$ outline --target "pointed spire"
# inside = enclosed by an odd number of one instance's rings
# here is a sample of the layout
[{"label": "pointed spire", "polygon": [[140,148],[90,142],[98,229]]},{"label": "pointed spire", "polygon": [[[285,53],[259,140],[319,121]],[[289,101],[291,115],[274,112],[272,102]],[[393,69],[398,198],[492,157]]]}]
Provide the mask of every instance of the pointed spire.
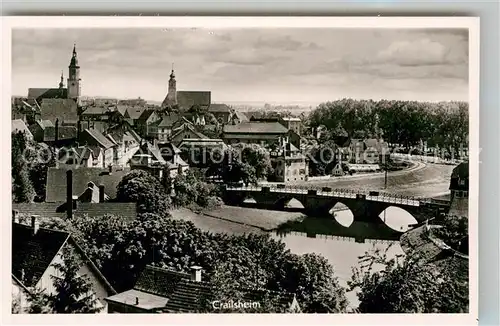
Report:
[{"label": "pointed spire", "polygon": [[172,70],[170,76],[170,78],[173,78],[171,79],[175,78],[174,67],[174,63],[172,63]]},{"label": "pointed spire", "polygon": [[63,74],[63,70],[61,70],[61,75],[60,79],[59,88],[63,88],[64,86],[63,80],[64,80]]},{"label": "pointed spire", "polygon": [[78,66],[78,62],[76,48],[76,43],[74,43],[74,46],[71,60],[70,65],[71,66]]}]

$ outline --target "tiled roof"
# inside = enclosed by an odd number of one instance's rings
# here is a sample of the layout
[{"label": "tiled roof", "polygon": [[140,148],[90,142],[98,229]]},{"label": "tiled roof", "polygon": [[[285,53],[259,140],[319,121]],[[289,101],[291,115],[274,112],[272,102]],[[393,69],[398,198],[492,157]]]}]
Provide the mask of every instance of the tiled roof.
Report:
[{"label": "tiled roof", "polygon": [[144,123],[157,111],[153,109],[147,109],[143,111],[137,120]]},{"label": "tiled roof", "polygon": [[211,91],[177,91],[177,103],[182,110],[186,110],[190,108],[195,105],[204,106],[209,106],[211,103]]},{"label": "tiled roof", "polygon": [[209,137],[197,131],[193,125],[189,124],[183,124],[181,129],[176,130],[175,134],[173,136],[172,134],[172,139],[176,138],[176,136],[187,129],[194,133],[198,139],[205,139],[209,138]]},{"label": "tiled roof", "polygon": [[53,125],[52,121],[48,120],[41,120],[37,121],[37,122],[42,129],[44,129],[48,127],[54,127],[54,123]]},{"label": "tiled roof", "polygon": [[162,156],[159,148],[156,146],[148,142],[146,142],[138,148],[136,154],[135,152],[133,156],[135,156],[139,154],[143,155],[146,154],[151,155],[156,162],[157,163],[161,164],[165,164],[166,162]]},{"label": "tiled roof", "polygon": [[36,234],[33,234],[33,229],[29,226],[16,223],[12,223],[12,274],[18,279],[27,287],[31,287],[36,285],[59,251],[69,238],[70,234],[66,232],[39,228]]},{"label": "tiled roof", "polygon": [[233,134],[237,133],[238,134],[262,134],[260,133],[269,134],[284,134],[288,132],[288,129],[284,127],[284,126],[277,122],[245,122],[247,123],[242,123],[235,125],[225,125],[223,131],[225,134],[229,133]]},{"label": "tiled roof", "polygon": [[[59,126],[58,129],[58,140],[68,140],[77,138],[77,128],[72,126]],[[55,141],[55,127],[46,127],[44,130],[43,140],[44,142],[48,142]]]},{"label": "tiled roof", "polygon": [[181,280],[191,276],[188,274],[179,272],[167,269],[156,267],[149,265],[148,264],[139,277],[134,287],[137,290],[162,296],[167,296],[171,295]]},{"label": "tiled roof", "polygon": [[78,120],[78,115],[77,106],[76,102],[72,99],[59,99],[49,98],[47,99],[43,98],[41,105],[41,120],[50,120],[54,123],[57,118],[60,122],[71,123],[76,123]]},{"label": "tiled roof", "polygon": [[[73,169],[73,195],[81,194],[86,189],[88,184],[90,181],[94,182],[97,186],[101,185],[105,185],[105,193],[112,199],[116,198],[117,187],[119,183],[126,174],[130,172],[130,168],[125,168],[121,170],[115,170],[110,174],[108,168],[87,168],[81,167],[77,169]],[[69,168],[60,168],[50,167],[47,172],[46,195],[46,202],[62,202],[66,200],[66,172]]]},{"label": "tiled roof", "polygon": [[28,99],[36,100],[53,98],[66,99],[67,97],[67,88],[29,88],[28,93]]},{"label": "tiled roof", "polygon": [[214,112],[221,113],[229,113],[231,112],[231,108],[228,105],[224,104],[210,104],[208,111],[214,113]]},{"label": "tiled roof", "polygon": [[102,115],[107,113],[111,111],[108,107],[104,106],[97,106],[91,105],[93,106],[87,106],[82,113],[82,115]]},{"label": "tiled roof", "polygon": [[169,127],[173,126],[174,123],[180,119],[180,117],[179,115],[175,113],[173,113],[165,115],[159,124],[158,127]]},{"label": "tiled roof", "polygon": [[[199,312],[206,307],[205,300],[210,300],[215,298],[217,290],[211,283],[203,281],[196,281],[192,280],[189,274],[177,272],[172,270],[150,266],[148,265],[139,277],[136,284],[133,289],[132,296],[130,290],[107,299],[107,300],[129,305],[135,305],[135,298],[139,298],[138,308],[151,309],[157,312],[186,313]],[[287,310],[294,301],[294,294],[280,293],[266,290],[241,288],[245,301],[249,301],[257,302],[263,299],[267,295],[278,300],[278,304]],[[164,300],[160,300],[161,296]]]},{"label": "tiled roof", "polygon": [[145,107],[127,107],[126,112],[130,118],[131,119],[135,120],[139,119],[139,118],[146,109]]},{"label": "tiled roof", "polygon": [[[74,216],[80,216],[87,215],[91,217],[99,217],[108,214],[116,215],[128,220],[132,220],[136,219],[137,215],[136,203],[127,203],[105,202],[101,203],[79,202],[76,209],[72,211]],[[23,214],[27,216],[35,215],[39,215],[41,219],[44,219],[58,217],[63,219],[66,218],[66,202],[52,202],[50,203],[12,203],[12,210],[18,210],[20,214]]]},{"label": "tiled roof", "polygon": [[116,145],[111,141],[99,131],[94,129],[85,129],[84,133],[85,132],[86,132],[100,144],[103,148],[107,149],[112,147]]}]

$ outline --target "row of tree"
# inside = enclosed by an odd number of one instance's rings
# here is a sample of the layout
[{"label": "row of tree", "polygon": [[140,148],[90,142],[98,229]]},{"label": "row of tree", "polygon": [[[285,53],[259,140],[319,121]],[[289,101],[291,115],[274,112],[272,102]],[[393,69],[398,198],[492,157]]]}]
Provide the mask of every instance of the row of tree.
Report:
[{"label": "row of tree", "polygon": [[458,154],[463,145],[465,149],[468,143],[469,115],[467,102],[446,102],[434,103],[410,101],[364,100],[343,99],[335,101],[323,103],[310,113],[306,121],[311,132],[317,131],[319,126],[324,126],[327,132],[326,136],[327,140],[331,136],[345,136],[351,138],[374,138],[383,136],[386,141],[395,144],[399,144],[407,148],[418,145],[421,141],[427,141],[427,146],[445,148]]}]

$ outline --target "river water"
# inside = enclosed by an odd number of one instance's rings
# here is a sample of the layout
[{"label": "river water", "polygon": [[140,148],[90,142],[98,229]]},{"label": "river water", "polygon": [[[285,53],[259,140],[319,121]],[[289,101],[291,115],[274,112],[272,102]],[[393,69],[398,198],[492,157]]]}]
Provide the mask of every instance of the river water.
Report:
[{"label": "river water", "polygon": [[[334,236],[328,234],[325,227],[325,234],[316,234],[315,237],[308,236],[306,232],[297,232],[273,234],[273,237],[284,242],[289,249],[296,254],[313,253],[319,254],[327,258],[333,266],[341,284],[346,285],[352,274],[352,267],[357,265],[359,256],[363,255],[366,251],[375,247],[386,248],[390,244],[373,241],[367,241],[360,243],[348,238],[338,239]],[[384,187],[384,176],[378,176],[365,179],[340,180],[321,184],[335,188],[364,189],[384,191],[390,193],[419,197],[434,197],[448,193],[449,181],[453,166],[429,164],[419,170],[405,174],[388,175],[387,188]],[[407,229],[408,225],[416,222],[414,218],[405,211],[394,207],[389,207],[381,217],[391,229],[402,231]],[[335,211],[335,218],[340,225],[348,226],[352,221],[352,214],[349,210]],[[391,257],[403,253],[398,241],[393,243],[387,254]],[[351,292],[347,294],[352,307],[357,306],[358,301],[355,293]]]}]

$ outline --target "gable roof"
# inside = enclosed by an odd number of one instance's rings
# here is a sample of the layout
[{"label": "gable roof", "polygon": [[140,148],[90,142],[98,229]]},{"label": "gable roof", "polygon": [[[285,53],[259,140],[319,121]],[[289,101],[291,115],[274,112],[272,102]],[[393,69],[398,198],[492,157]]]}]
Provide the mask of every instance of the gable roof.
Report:
[{"label": "gable roof", "polygon": [[[73,210],[73,216],[80,216],[87,215],[90,217],[98,217],[110,214],[120,216],[126,220],[134,220],[137,216],[137,212],[136,203],[129,203],[107,202],[98,203],[92,202],[79,202],[76,209]],[[67,216],[66,209],[66,202],[45,202],[41,203],[12,203],[12,210],[18,210],[20,214],[23,214],[27,216],[37,215],[42,219],[58,217],[65,220]]]},{"label": "gable roof", "polygon": [[54,125],[51,120],[38,120],[37,123],[42,129],[44,129],[48,127],[54,127]]},{"label": "gable roof", "polygon": [[17,223],[13,223],[12,228],[12,274],[18,279],[27,287],[32,287],[36,285],[44,273],[50,265],[54,258],[69,238],[70,234],[66,232],[41,228],[33,235],[33,229],[29,226]]},{"label": "gable roof", "polygon": [[142,155],[146,154],[147,155],[151,155],[156,162],[153,162],[153,164],[166,164],[166,162],[162,156],[161,153],[160,149],[156,146],[148,142],[144,142],[137,150],[133,155],[133,157],[137,155],[138,154]]},{"label": "gable roof", "polygon": [[109,139],[96,129],[85,129],[84,132],[86,132],[94,139],[104,148],[107,149],[112,147],[116,145]]},{"label": "gable roof", "polygon": [[[59,126],[58,129],[58,140],[67,140],[76,139],[77,137],[77,128],[73,126]],[[50,142],[55,141],[55,132],[56,130],[54,126],[48,126],[43,129],[44,133],[43,134],[43,142]]]},{"label": "gable roof", "polygon": [[186,110],[190,108],[195,105],[204,106],[208,107],[211,103],[211,91],[177,91],[177,103],[181,110]]},{"label": "gable roof", "polygon": [[68,91],[67,93],[67,88],[29,88],[28,91],[28,99],[30,100],[34,100],[38,102],[42,99],[53,99],[57,98],[62,99],[66,99],[67,97]]},{"label": "gable roof", "polygon": [[156,113],[156,110],[152,109],[145,109],[141,114],[137,120],[141,122],[146,122],[152,115]]},{"label": "gable roof", "polygon": [[222,131],[226,134],[230,133],[235,134],[286,134],[288,131],[288,129],[278,122],[247,122],[234,125],[225,125]]},{"label": "gable roof", "polygon": [[60,122],[71,123],[76,123],[78,120],[78,114],[77,103],[73,99],[57,98],[45,98],[42,99],[40,111],[42,121],[43,120],[50,120],[54,123],[57,118]]},{"label": "gable roof", "polygon": [[[108,168],[91,168],[81,167],[77,169],[73,169],[73,194],[81,194],[87,187],[89,182],[91,181],[98,185],[104,185],[106,194],[111,198],[116,198],[117,187],[119,183],[126,174],[130,172],[130,168],[124,168],[120,170],[113,170],[110,175]],[[66,199],[66,172],[71,168],[60,167],[62,168],[50,167],[47,172],[46,191],[46,202],[64,202]]]},{"label": "gable roof", "polygon": [[128,116],[130,119],[135,120],[139,119],[143,112],[147,110],[145,107],[127,107],[124,116]]},{"label": "gable roof", "polygon": [[174,139],[181,133],[185,131],[186,129],[190,131],[194,134],[195,134],[197,138],[201,139],[205,139],[209,138],[209,137],[196,130],[194,126],[191,124],[183,124],[181,128],[176,131],[175,134],[170,138]]},{"label": "gable roof", "polygon": [[231,112],[231,108],[228,105],[224,104],[210,104],[208,111],[214,113],[229,113]]},{"label": "gable roof", "polygon": [[165,114],[158,126],[159,127],[170,127],[174,125],[174,123],[180,119],[180,116],[177,114],[175,113]]},{"label": "gable roof", "polygon": [[451,178],[469,179],[469,164],[467,160],[467,162],[463,162],[461,163],[452,170]]}]

